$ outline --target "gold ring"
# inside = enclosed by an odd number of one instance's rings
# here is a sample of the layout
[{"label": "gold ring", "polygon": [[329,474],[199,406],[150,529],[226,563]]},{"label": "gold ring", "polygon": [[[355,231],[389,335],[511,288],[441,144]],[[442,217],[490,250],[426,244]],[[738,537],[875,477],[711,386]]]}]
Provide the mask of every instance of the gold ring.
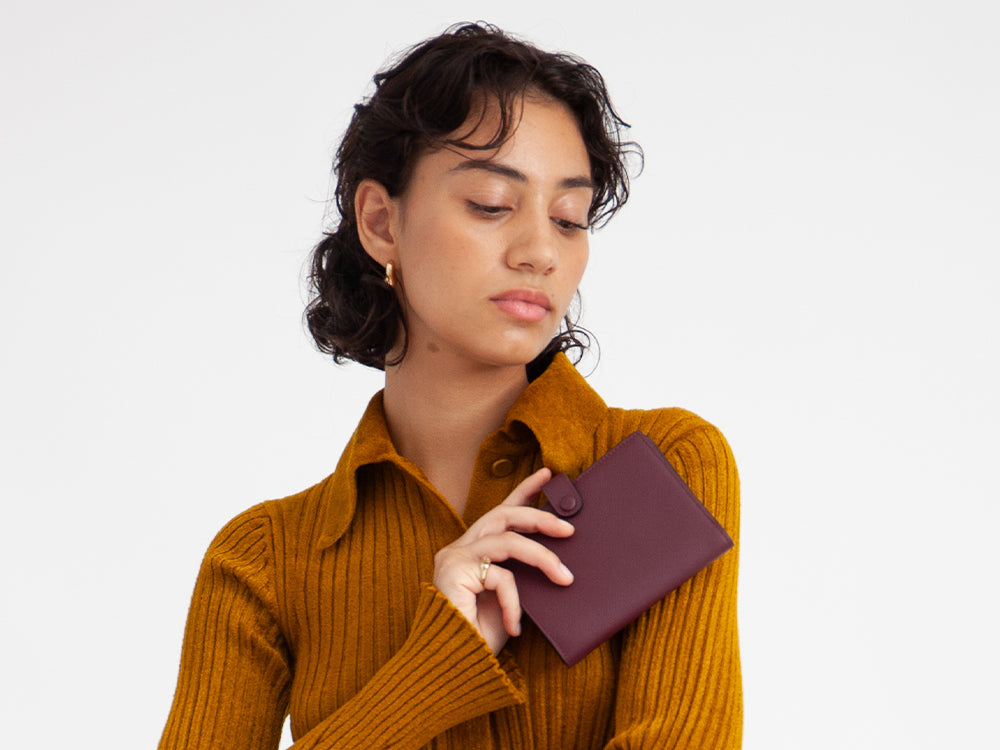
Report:
[{"label": "gold ring", "polygon": [[480,569],[479,576],[481,583],[485,586],[487,574],[492,563],[488,557],[484,556],[480,562]]}]

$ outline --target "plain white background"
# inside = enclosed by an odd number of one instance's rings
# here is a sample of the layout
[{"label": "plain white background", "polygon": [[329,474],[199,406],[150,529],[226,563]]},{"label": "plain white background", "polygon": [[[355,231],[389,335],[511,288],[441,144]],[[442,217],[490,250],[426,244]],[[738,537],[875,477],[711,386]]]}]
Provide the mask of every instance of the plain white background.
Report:
[{"label": "plain white background", "polygon": [[380,377],[361,367],[336,368],[311,348],[301,324],[304,261],[323,227],[333,146],[374,72],[390,54],[457,21],[485,17],[548,48],[574,51],[600,67],[647,158],[627,209],[592,240],[592,264],[583,286],[584,322],[599,336],[603,355],[590,379],[610,404],[628,406],[684,405],[718,424],[732,441],[744,481],[740,605],[748,749],[985,747],[996,740],[997,609],[998,275],[1000,183],[1000,23],[995,3],[968,1],[723,2],[634,4],[432,2],[431,6],[322,2],[5,2],[0,39],[0,205],[2,210],[0,443],[2,667],[0,715],[7,747],[154,747],[170,706],[188,600],[202,553],[219,526],[246,506],[304,488],[329,473]]}]

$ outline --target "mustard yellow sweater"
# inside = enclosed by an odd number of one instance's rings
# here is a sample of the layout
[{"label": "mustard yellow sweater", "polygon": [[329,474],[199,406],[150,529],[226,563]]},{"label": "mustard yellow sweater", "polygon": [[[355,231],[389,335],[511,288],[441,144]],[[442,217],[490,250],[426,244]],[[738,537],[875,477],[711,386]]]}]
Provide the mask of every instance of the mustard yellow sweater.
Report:
[{"label": "mustard yellow sweater", "polygon": [[742,699],[736,623],[737,550],[731,550],[574,667],[568,668],[526,617],[523,631],[496,658],[476,631],[431,584],[434,555],[541,465],[575,476],[636,428],[650,436],[735,541],[738,537],[738,479],[731,452],[722,435],[705,421],[684,410],[627,411],[608,408],[562,354],[524,391],[502,427],[481,445],[464,519],[457,516],[416,466],[395,452],[384,421],[381,394],[375,395],[332,476],[298,495],[257,505],[233,519],[211,543],[196,583],[185,635],[177,690],[160,745],[161,750],[272,750],[278,746],[283,720],[290,711],[295,750],[344,748],[565,749],[584,748],[739,748],[741,740]]}]

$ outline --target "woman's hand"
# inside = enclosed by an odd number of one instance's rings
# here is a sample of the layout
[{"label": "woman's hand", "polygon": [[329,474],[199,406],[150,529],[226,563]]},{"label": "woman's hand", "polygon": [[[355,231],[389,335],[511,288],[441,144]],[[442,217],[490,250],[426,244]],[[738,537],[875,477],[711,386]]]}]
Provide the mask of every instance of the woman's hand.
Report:
[{"label": "woman's hand", "polygon": [[[440,550],[435,557],[434,584],[477,629],[494,652],[498,653],[510,636],[520,635],[521,608],[513,574],[495,563],[514,559],[539,568],[555,583],[565,585],[572,583],[574,577],[554,553],[535,541],[526,538],[519,533],[539,532],[551,537],[567,537],[573,533],[572,525],[554,514],[527,506],[551,476],[550,470],[543,468],[523,480],[501,504],[481,517],[456,541]],[[480,580],[484,559],[489,561],[484,580]]]}]

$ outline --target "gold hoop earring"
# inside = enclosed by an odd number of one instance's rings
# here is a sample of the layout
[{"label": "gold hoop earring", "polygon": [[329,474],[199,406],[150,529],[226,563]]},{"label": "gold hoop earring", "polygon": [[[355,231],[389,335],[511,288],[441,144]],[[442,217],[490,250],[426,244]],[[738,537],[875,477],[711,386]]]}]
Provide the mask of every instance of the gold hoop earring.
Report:
[{"label": "gold hoop earring", "polygon": [[385,275],[384,279],[386,283],[389,287],[394,287],[393,268],[392,262],[387,262],[385,268]]}]

